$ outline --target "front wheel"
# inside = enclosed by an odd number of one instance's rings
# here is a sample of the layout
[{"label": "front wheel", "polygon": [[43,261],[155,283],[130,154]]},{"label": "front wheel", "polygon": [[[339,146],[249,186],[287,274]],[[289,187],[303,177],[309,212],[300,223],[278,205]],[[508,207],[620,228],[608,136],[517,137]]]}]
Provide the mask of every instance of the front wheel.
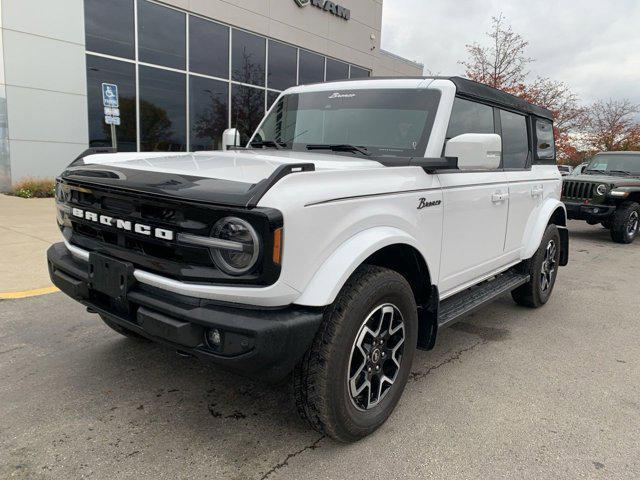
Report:
[{"label": "front wheel", "polygon": [[537,308],[547,303],[553,290],[557,276],[558,269],[560,261],[560,253],[561,243],[558,228],[554,225],[548,225],[543,236],[540,246],[532,258],[523,263],[522,272],[530,274],[530,281],[518,288],[512,291],[512,296],[515,302],[520,305],[532,308]]},{"label": "front wheel", "polygon": [[634,241],[640,230],[640,204],[633,202],[626,202],[619,206],[615,213],[614,211],[611,228],[611,236],[613,241],[617,243],[628,244],[632,243]]},{"label": "front wheel", "polygon": [[403,276],[391,270],[374,266],[363,266],[354,273],[328,311],[312,346],[296,368],[294,374],[294,391],[299,412],[315,429],[339,441],[352,442],[371,434],[386,421],[398,402],[408,379],[417,342],[417,308],[411,288]]}]

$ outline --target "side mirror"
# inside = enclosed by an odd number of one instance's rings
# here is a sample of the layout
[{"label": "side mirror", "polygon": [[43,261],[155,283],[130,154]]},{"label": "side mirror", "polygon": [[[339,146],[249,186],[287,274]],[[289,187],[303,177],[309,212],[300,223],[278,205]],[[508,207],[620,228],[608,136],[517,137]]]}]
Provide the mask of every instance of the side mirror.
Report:
[{"label": "side mirror", "polygon": [[238,147],[240,143],[240,134],[238,130],[234,128],[224,130],[222,137],[222,150],[225,151],[231,148]]},{"label": "side mirror", "polygon": [[477,134],[469,133],[456,136],[448,141],[445,148],[445,157],[456,157],[458,160],[458,169],[463,170],[496,169],[500,167],[502,148],[500,134]]}]

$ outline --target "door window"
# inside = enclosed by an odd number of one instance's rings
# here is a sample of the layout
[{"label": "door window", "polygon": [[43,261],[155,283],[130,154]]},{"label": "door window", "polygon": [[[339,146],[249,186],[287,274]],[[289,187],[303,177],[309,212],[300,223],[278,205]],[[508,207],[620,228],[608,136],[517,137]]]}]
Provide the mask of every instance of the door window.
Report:
[{"label": "door window", "polygon": [[495,133],[494,122],[493,108],[489,106],[458,98],[456,98],[454,102],[446,138],[450,139],[459,135],[467,133],[471,133],[488,134]]},{"label": "door window", "polygon": [[529,151],[529,146],[526,117],[522,115],[502,110],[500,110],[500,116],[502,131],[502,148],[503,168],[508,169],[522,169],[526,168]]}]

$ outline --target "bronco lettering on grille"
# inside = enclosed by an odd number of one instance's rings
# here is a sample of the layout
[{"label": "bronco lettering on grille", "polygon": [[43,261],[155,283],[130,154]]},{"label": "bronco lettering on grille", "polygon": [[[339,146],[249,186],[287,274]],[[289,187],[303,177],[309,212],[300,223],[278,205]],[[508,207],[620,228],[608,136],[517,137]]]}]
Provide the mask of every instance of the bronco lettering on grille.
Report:
[{"label": "bronco lettering on grille", "polygon": [[72,216],[103,225],[112,227],[146,236],[153,236],[159,239],[170,241],[174,239],[174,231],[160,228],[155,228],[151,226],[117,218],[73,207],[71,210]]}]

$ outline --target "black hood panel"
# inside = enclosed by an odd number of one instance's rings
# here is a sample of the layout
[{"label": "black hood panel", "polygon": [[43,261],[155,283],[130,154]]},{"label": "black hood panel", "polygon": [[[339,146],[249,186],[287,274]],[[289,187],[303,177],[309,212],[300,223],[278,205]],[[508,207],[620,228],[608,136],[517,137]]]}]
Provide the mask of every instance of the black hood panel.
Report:
[{"label": "black hood panel", "polygon": [[250,183],[176,173],[170,173],[126,168],[115,164],[86,164],[76,161],[61,174],[61,179],[68,183],[111,188],[125,192],[143,193],[178,200],[228,206],[251,208],[255,207],[264,194],[281,178],[292,172],[311,171],[315,169],[314,164],[285,164],[280,166],[268,177],[256,183]]}]

